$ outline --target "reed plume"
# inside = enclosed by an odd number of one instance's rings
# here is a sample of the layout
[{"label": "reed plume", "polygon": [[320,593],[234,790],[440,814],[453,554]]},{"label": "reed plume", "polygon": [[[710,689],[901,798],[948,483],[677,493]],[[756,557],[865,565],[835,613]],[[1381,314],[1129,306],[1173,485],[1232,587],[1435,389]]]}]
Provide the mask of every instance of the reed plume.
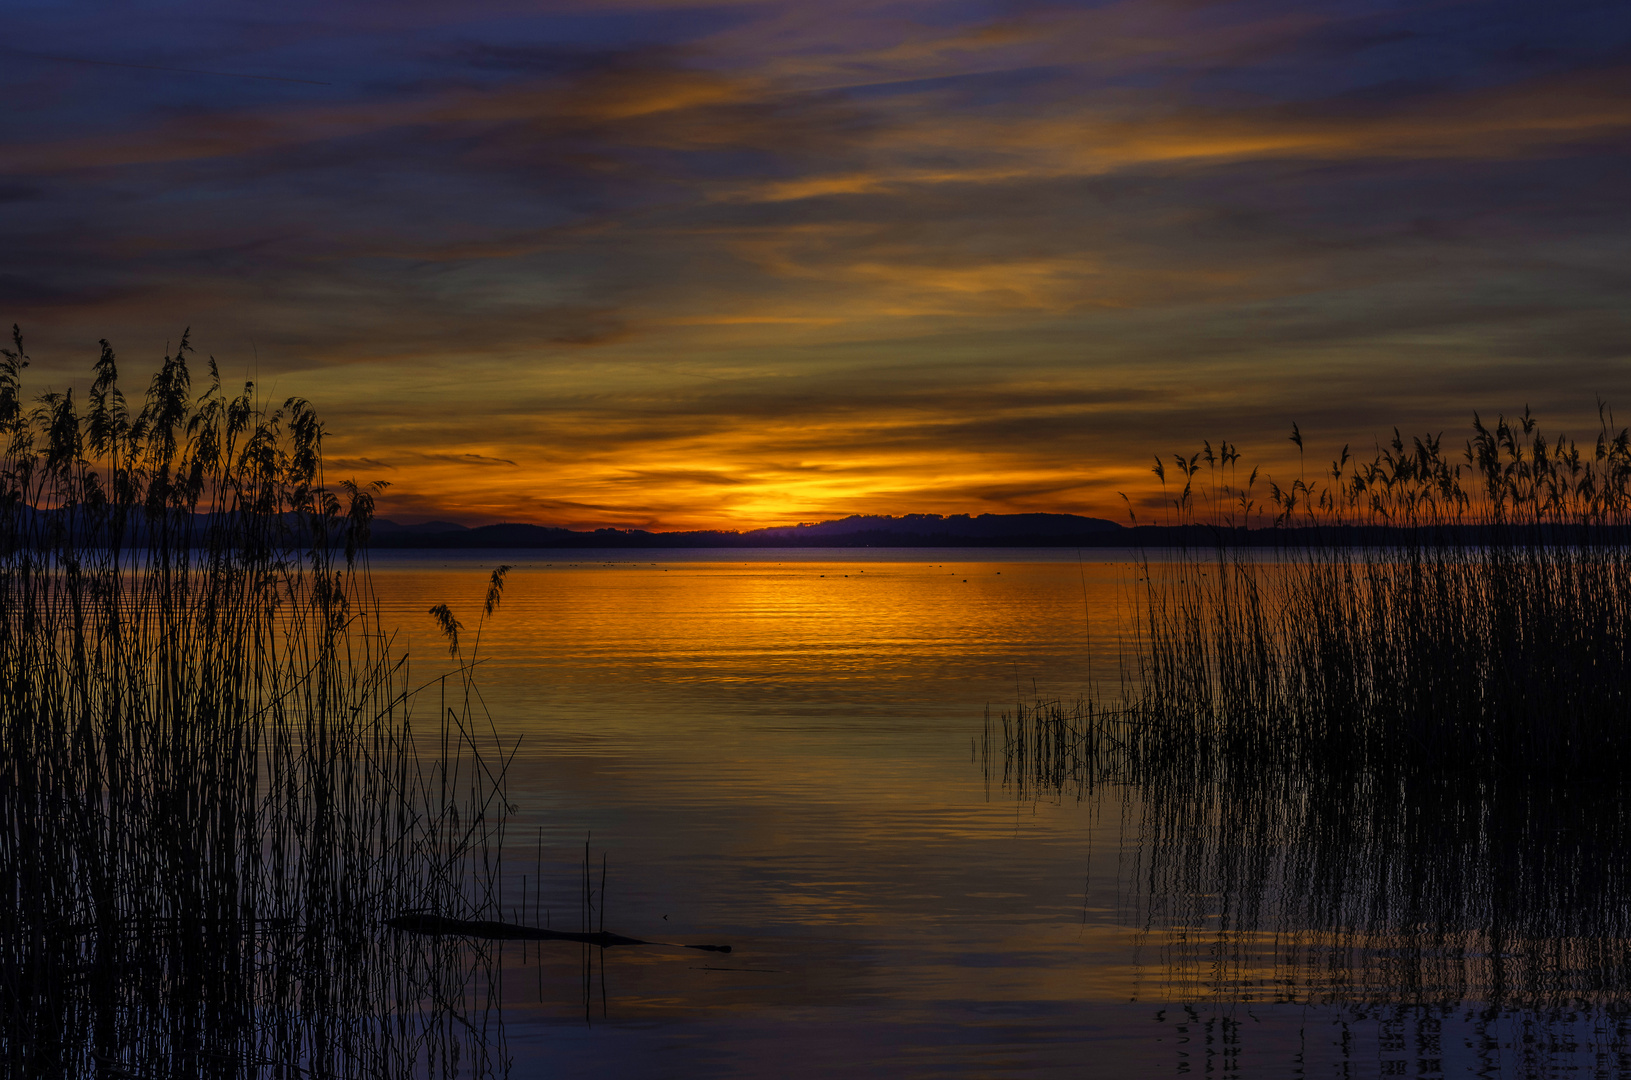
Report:
[{"label": "reed plume", "polygon": [[1547,1005],[1622,1002],[1631,994],[1631,918],[1622,902],[1631,880],[1631,581],[1631,441],[1603,409],[1594,441],[1547,437],[1527,410],[1518,420],[1474,421],[1459,454],[1436,437],[1394,438],[1367,461],[1343,451],[1316,476],[1260,483],[1228,443],[1156,462],[1181,548],[1141,553],[1128,594],[1129,626],[1120,685],[1086,701],[1026,704],[987,723],[987,765],[1021,796],[1118,796],[1133,830],[1135,917],[1165,942],[1186,994]]},{"label": "reed plume", "polygon": [[138,405],[125,397],[114,352],[104,340],[82,413],[71,390],[26,400],[24,342],[14,327],[12,347],[0,353],[0,884],[9,915],[0,937],[0,1061],[8,1075],[403,1076],[484,1069],[494,1053],[467,1016],[473,968],[456,943],[399,939],[381,926],[404,909],[479,916],[491,891],[488,853],[505,806],[493,749],[460,709],[444,707],[421,735],[409,721],[414,695],[404,657],[380,623],[367,573],[366,545],[377,485],[330,482],[323,472],[323,425],[305,400],[262,406],[251,384],[229,392],[212,358],[201,393],[193,385],[188,335],[155,373]]}]

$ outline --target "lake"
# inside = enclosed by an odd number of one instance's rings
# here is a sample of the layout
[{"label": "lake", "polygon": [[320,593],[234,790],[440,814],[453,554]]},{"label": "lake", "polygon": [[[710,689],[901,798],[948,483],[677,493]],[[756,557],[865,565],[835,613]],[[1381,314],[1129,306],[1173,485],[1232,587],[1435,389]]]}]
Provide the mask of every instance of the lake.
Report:
[{"label": "lake", "polygon": [[[499,740],[514,747],[504,902],[513,919],[576,931],[583,922],[584,857],[605,929],[650,939],[732,945],[729,956],[681,949],[612,949],[589,959],[574,945],[505,949],[501,985],[504,1044],[518,1075],[805,1076],[1157,1076],[1620,1075],[1628,1071],[1623,1014],[1590,1005],[1564,1012],[1344,998],[1328,985],[1287,996],[1261,941],[1235,957],[1214,955],[1204,880],[1190,889],[1191,926],[1152,923],[1164,901],[1125,797],[1016,797],[981,752],[986,717],[1039,698],[1067,700],[1116,688],[1135,566],[1130,551],[824,549],[737,551],[519,551],[375,553],[372,572],[387,625],[399,626],[418,684],[450,667],[427,608],[444,601],[464,623],[463,645],[471,648],[488,570],[512,563],[502,606],[481,632],[479,685]],[[434,710],[433,685],[417,707]]]}]

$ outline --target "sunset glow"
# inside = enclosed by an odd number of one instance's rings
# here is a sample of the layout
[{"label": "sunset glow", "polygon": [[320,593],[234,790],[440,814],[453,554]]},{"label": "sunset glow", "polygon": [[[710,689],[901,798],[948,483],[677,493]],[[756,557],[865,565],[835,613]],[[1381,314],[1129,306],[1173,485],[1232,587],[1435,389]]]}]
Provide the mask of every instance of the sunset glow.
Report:
[{"label": "sunset glow", "polygon": [[0,968],[0,1070],[5,1076],[967,1080],[1631,1076],[1631,33],[1627,0],[289,0],[7,4],[0,170],[0,873],[9,905]]},{"label": "sunset glow", "polygon": [[84,383],[98,338],[109,337],[132,377],[144,377],[186,326],[229,377],[254,379],[268,400],[306,396],[328,420],[330,453],[350,476],[391,481],[381,511],[392,518],[654,528],[741,528],[864,513],[1060,511],[1115,517],[1158,499],[1149,459],[1225,437],[1274,470],[1295,467],[1285,434],[1295,419],[1319,449],[1371,445],[1398,425],[1459,432],[1471,415],[1534,409],[1555,429],[1595,428],[1596,398],[1629,402],[1623,262],[1631,91],[1623,19],[1465,4],[862,4],[818,12],[791,2],[507,5],[477,3],[243,13],[213,5],[153,19],[41,8],[15,19],[14,109],[0,134],[0,202],[9,241],[0,315],[25,329],[36,391]]}]

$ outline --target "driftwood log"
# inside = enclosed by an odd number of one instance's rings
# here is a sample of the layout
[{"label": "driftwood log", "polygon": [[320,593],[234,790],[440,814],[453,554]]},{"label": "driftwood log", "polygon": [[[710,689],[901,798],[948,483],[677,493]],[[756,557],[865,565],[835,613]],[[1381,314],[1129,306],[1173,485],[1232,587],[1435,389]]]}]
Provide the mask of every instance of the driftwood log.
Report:
[{"label": "driftwood log", "polygon": [[387,927],[403,932],[429,935],[470,937],[491,940],[547,940],[577,942],[604,948],[623,945],[676,947],[723,953],[731,953],[731,945],[697,945],[644,940],[604,931],[590,933],[558,931],[496,921],[454,919],[432,914],[411,913],[397,916],[385,922]]}]

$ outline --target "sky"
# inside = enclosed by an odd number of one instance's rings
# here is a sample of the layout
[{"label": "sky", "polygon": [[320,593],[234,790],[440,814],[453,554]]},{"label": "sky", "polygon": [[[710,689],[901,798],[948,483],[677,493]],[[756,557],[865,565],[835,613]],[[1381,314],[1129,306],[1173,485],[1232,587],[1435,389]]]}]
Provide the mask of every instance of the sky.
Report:
[{"label": "sky", "polygon": [[1272,474],[1298,468],[1287,434],[1297,421],[1313,456],[1371,449],[1397,426],[1462,441],[1471,416],[1534,410],[1548,427],[1595,437],[1598,399],[1631,413],[1631,11],[1625,3],[1122,0],[1098,3],[603,0],[599,2],[10,3],[5,6],[8,108],[0,112],[0,320],[23,326],[35,391],[83,385],[104,336],[137,386],[186,329],[229,379],[252,378],[267,401],[307,397],[326,419],[329,475],[390,481],[380,512],[394,519],[673,529],[747,528],[870,513],[1072,512],[1116,518],[1160,500],[1150,460],[1227,439]]}]

